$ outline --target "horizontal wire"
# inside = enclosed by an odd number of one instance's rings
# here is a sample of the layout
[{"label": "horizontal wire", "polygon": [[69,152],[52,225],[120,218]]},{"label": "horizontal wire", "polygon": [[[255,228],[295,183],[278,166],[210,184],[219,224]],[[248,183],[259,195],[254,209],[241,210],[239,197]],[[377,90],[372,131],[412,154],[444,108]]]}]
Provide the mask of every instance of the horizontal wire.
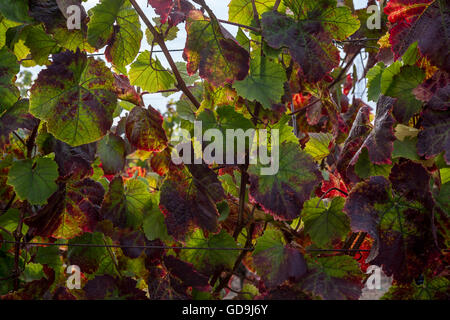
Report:
[{"label": "horizontal wire", "polygon": [[[191,247],[169,246],[143,245],[111,245],[89,244],[85,244],[69,243],[63,244],[57,243],[35,242],[21,242],[6,240],[0,240],[0,242],[11,244],[16,244],[36,246],[50,246],[73,247],[82,247],[105,248],[110,248],[151,249],[165,249],[188,250],[205,250],[228,251],[253,251],[255,248],[244,248],[222,247],[210,248],[212,247]],[[306,249],[307,252],[370,252],[370,249]],[[450,252],[450,249],[443,249],[442,251],[446,252]]]},{"label": "horizontal wire", "polygon": [[[87,56],[101,56],[105,55],[105,53],[88,53]],[[182,52],[185,50],[183,49],[170,49],[167,51],[172,52]],[[154,50],[151,52],[156,53],[163,53],[163,51],[161,50]],[[142,53],[145,51],[140,51],[137,53]]]},{"label": "horizontal wire", "polygon": [[4,240],[0,240],[0,242],[11,244],[16,244],[36,246],[51,246],[74,247],[82,247],[105,248],[118,248],[155,249],[169,249],[192,250],[211,250],[234,251],[251,251],[255,248],[243,248],[221,247],[214,248],[208,247],[187,247],[165,246],[159,246],[153,245],[149,246],[145,245],[113,245],[87,244],[65,243],[67,244],[54,243],[32,242],[21,242]]}]

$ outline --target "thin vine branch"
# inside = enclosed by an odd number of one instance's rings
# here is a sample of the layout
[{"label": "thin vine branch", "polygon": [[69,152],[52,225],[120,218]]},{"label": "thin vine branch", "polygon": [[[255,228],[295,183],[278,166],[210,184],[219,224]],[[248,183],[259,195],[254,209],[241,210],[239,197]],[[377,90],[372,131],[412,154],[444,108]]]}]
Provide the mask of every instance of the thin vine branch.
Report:
[{"label": "thin vine branch", "polygon": [[189,99],[194,105],[197,109],[200,108],[200,103],[197,99],[188,88],[179,71],[165,43],[164,38],[154,27],[140,7],[135,0],[130,0],[130,2],[133,6],[147,27],[153,35],[155,41],[157,42],[165,56],[168,62],[177,81],[177,86]]}]

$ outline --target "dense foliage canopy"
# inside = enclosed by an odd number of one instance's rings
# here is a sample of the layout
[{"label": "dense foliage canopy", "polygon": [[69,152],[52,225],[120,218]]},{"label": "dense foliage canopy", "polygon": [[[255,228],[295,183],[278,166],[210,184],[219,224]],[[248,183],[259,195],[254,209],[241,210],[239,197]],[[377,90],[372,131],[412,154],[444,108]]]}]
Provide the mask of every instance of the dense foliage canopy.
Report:
[{"label": "dense foliage canopy", "polygon": [[[450,3],[445,0],[389,0],[379,14],[380,28],[370,28],[368,21],[373,18],[366,8],[355,10],[352,0],[229,0],[229,21],[219,20],[204,0],[147,0],[159,17],[150,21],[135,0],[102,0],[86,13],[82,0],[20,0],[0,1],[0,299],[220,299],[232,295],[242,299],[359,299],[369,265],[379,265],[387,276],[393,276],[393,284],[384,299],[448,299],[450,285],[448,264],[450,197]],[[279,130],[280,146],[279,172],[275,175],[261,175],[262,162],[250,163],[238,164],[173,164],[171,134],[194,130],[194,121],[202,121],[204,129],[256,129]],[[181,98],[172,100],[164,114],[144,102],[146,94],[182,92]],[[175,62],[165,42],[178,38],[183,28],[187,35],[183,56],[185,62]],[[81,271],[81,288],[68,289],[66,266],[77,265]],[[80,6],[80,29],[67,28],[70,5]],[[24,72],[37,65],[42,70],[31,80]],[[359,98],[354,89],[361,84],[367,89]],[[237,35],[232,35],[225,26],[238,26]],[[153,50],[161,50],[161,61]],[[372,0],[367,5],[384,5]]]}]

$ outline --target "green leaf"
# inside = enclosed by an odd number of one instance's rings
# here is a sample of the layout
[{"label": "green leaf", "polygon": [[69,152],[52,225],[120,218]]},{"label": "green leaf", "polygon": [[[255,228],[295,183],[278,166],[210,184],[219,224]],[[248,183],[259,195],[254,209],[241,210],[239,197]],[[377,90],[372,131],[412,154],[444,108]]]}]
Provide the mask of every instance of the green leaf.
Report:
[{"label": "green leaf", "polygon": [[293,60],[298,63],[304,76],[308,82],[318,82],[328,73],[334,68],[338,66],[339,60],[339,52],[332,42],[332,36],[322,28],[316,26],[318,23],[316,19],[307,19],[299,21],[294,20],[292,17],[276,12],[269,11],[263,14],[261,22],[262,26],[262,35],[269,46],[275,49],[279,49],[284,47],[288,48]]},{"label": "green leaf", "polygon": [[235,82],[233,85],[239,95],[251,101],[255,100],[259,102],[267,109],[271,109],[273,104],[279,103],[284,93],[284,84],[287,80],[286,73],[282,66],[271,61],[267,58],[257,55],[250,63],[250,75],[244,80]]},{"label": "green leaf", "polygon": [[422,102],[416,99],[412,91],[425,80],[425,72],[416,66],[408,66],[400,67],[400,62],[398,61],[385,69],[381,77],[381,89],[383,94],[397,99],[393,112],[394,117],[401,123],[407,123],[411,117],[421,109]]},{"label": "green leaf", "polygon": [[304,151],[305,151],[310,155],[317,161],[320,162],[330,154],[329,146],[333,138],[332,134],[328,133],[309,133],[310,139],[306,144]]},{"label": "green leaf", "polygon": [[417,137],[413,138],[409,137],[405,137],[403,141],[399,140],[394,141],[394,147],[392,155],[392,158],[404,158],[417,161],[421,159],[417,153]]},{"label": "green leaf", "polygon": [[88,40],[89,44],[98,49],[104,47],[109,39],[113,32],[113,26],[124,2],[124,0],[100,0],[102,1],[89,11],[90,20],[88,26]]},{"label": "green leaf", "polygon": [[253,259],[258,273],[263,279],[267,287],[275,287],[282,284],[288,280],[296,282],[306,273],[307,269],[306,261],[300,251],[284,244],[282,240],[283,235],[280,231],[270,230],[266,230],[263,236],[258,239],[253,255]]},{"label": "green leaf", "polygon": [[8,19],[16,22],[25,23],[29,23],[34,20],[29,16],[29,9],[27,0],[15,0],[13,1],[1,1],[0,6],[0,12]]},{"label": "green leaf", "polygon": [[388,177],[391,171],[392,165],[382,164],[380,165],[372,163],[369,157],[367,149],[363,148],[357,161],[355,165],[355,170],[358,176],[362,179],[366,179],[372,176],[381,176]]},{"label": "green leaf", "polygon": [[131,145],[141,150],[160,152],[167,147],[168,142],[166,134],[162,126],[163,124],[163,119],[160,113],[155,109],[150,106],[146,109],[138,106],[131,111],[126,120],[125,129],[127,138]]},{"label": "green leaf", "polygon": [[32,26],[29,30],[28,28],[26,39],[24,44],[30,49],[32,58],[36,63],[40,65],[45,65],[49,63],[49,55],[59,52],[59,44],[50,34],[46,33],[42,25]]},{"label": "green leaf", "polygon": [[110,133],[102,139],[98,144],[97,151],[102,162],[102,166],[105,174],[112,174],[119,173],[123,169],[125,165],[126,153],[126,148],[124,140],[120,136]]},{"label": "green leaf", "polygon": [[[299,216],[303,206],[304,202],[310,198],[311,193],[319,182],[320,176],[317,166],[311,157],[297,145],[290,142],[283,142],[280,147],[279,152],[280,156],[279,161],[279,172],[273,175],[261,175],[261,169],[266,167],[260,163],[249,166],[250,184],[250,195],[253,200],[261,205],[265,211],[273,215],[276,219],[285,220],[292,220]],[[272,160],[277,161],[277,159]]]},{"label": "green leaf", "polygon": [[174,86],[175,80],[171,73],[163,67],[158,59],[150,59],[150,51],[145,51],[140,54],[135,62],[131,66],[129,73],[130,81],[132,85],[140,86],[142,89],[152,93],[163,90],[172,89]]},{"label": "green leaf", "polygon": [[345,199],[340,197],[335,197],[327,207],[324,202],[319,200],[319,198],[314,198],[306,201],[302,211],[302,218],[305,230],[311,237],[312,241],[320,247],[325,247],[325,245],[329,244],[334,240],[343,240],[350,230],[349,220],[345,213],[342,211],[345,204]]},{"label": "green leaf", "polygon": [[126,74],[126,69],[123,68],[131,63],[132,63],[138,54],[143,36],[140,23],[139,16],[133,7],[126,1],[117,14],[116,24],[114,27],[115,32],[114,32],[112,44],[108,46],[105,52],[105,57],[117,67],[122,73]]},{"label": "green leaf", "polygon": [[183,57],[187,62],[187,68],[189,75],[194,74],[198,71],[201,78],[205,79],[215,86],[219,87],[235,81],[243,80],[247,76],[249,68],[249,53],[243,48],[239,44],[216,20],[207,20],[199,10],[191,10],[186,22],[187,40]]},{"label": "green leaf", "polygon": [[114,268],[114,263],[109,253],[107,248],[101,246],[112,244],[110,239],[106,238],[102,233],[96,232],[94,233],[86,233],[76,238],[70,240],[68,244],[76,244],[99,245],[99,247],[87,246],[69,246],[67,253],[67,259],[71,265],[76,265],[80,267],[81,272],[92,274],[107,274],[116,275],[116,272]]},{"label": "green leaf", "polygon": [[[20,213],[18,209],[10,209],[5,213],[0,216],[0,226],[1,226],[8,231],[12,233],[16,230],[19,223],[20,217]],[[14,239],[10,237],[0,229],[0,235],[4,237],[5,238],[10,238],[10,240],[14,241]],[[22,234],[26,234],[28,230],[28,226],[24,224],[22,227]]]},{"label": "green leaf", "polygon": [[[254,17],[253,12],[252,0],[233,0],[228,5],[229,9],[228,13],[230,21],[246,25],[251,25]],[[265,12],[272,10],[277,0],[265,0],[263,1],[259,0],[255,2],[256,8],[259,15],[263,14]],[[283,9],[283,5],[282,2],[278,10]]]},{"label": "green leaf", "polygon": [[82,51],[86,51],[91,53],[97,50],[89,44],[87,40],[87,36],[85,30],[79,30],[75,29],[73,30],[69,30],[65,27],[59,27],[53,31],[53,37],[58,43],[62,47],[68,50],[75,52],[79,49]]},{"label": "green leaf", "polygon": [[0,48],[3,48],[6,44],[6,34],[9,28],[12,28],[17,26],[21,24],[13,21],[11,21],[0,15]]},{"label": "green leaf", "polygon": [[99,219],[99,208],[103,200],[105,192],[101,184],[88,178],[83,180],[71,181],[65,184],[60,184],[59,190],[52,195],[48,200],[48,204],[40,208],[36,214],[25,219],[25,223],[31,228],[29,234],[33,236],[50,237],[60,239],[71,239],[85,232],[93,232]]},{"label": "green leaf", "polygon": [[418,43],[417,41],[410,45],[410,46],[407,50],[402,57],[402,60],[405,65],[409,65],[411,66],[415,65],[420,57],[420,54],[418,48]]},{"label": "green leaf", "polygon": [[381,94],[381,80],[383,72],[385,68],[385,66],[383,62],[379,62],[378,64],[373,67],[368,71],[366,76],[368,80],[368,91],[367,96],[368,94],[368,100],[372,101],[377,102],[379,97]]},{"label": "green leaf", "polygon": [[12,106],[5,111],[0,117],[0,149],[5,145],[9,143],[9,138],[11,133],[17,129],[22,128],[32,130],[37,124],[37,120],[28,113],[29,103],[27,99],[23,99],[18,101]]},{"label": "green leaf", "polygon": [[143,221],[145,212],[152,207],[151,197],[146,184],[140,180],[134,179],[128,180],[125,186],[121,177],[116,177],[111,181],[108,193],[106,194],[102,205],[101,212],[102,217],[105,219],[111,220],[115,226],[122,228],[129,227],[135,229],[140,227]]},{"label": "green leaf", "polygon": [[117,104],[117,98],[114,92],[114,78],[112,74],[102,61],[87,57],[84,53],[67,51],[53,56],[53,63],[48,67],[40,72],[31,90],[30,105],[30,113],[47,123],[48,131],[57,138],[73,146],[78,146],[96,141],[103,137],[112,125],[112,116]]},{"label": "green leaf", "polygon": [[302,280],[300,287],[311,294],[319,297],[325,300],[348,300],[346,299],[356,300],[360,297],[362,286],[362,274],[359,268],[357,261],[351,257],[347,256],[336,256],[332,257],[319,258],[309,261],[308,266],[309,272]]},{"label": "green leaf", "polygon": [[143,228],[146,238],[151,241],[158,239],[165,241],[170,239],[170,236],[168,234],[164,216],[159,210],[153,209],[144,219],[143,224]]},{"label": "green leaf", "polygon": [[33,165],[33,160],[22,160],[14,162],[8,174],[8,184],[14,187],[15,192],[20,200],[27,200],[31,204],[41,205],[46,203],[47,199],[58,189],[55,181],[59,175],[58,172],[58,167],[55,161],[47,158],[37,158]]},{"label": "green leaf", "polygon": [[[239,254],[239,250],[183,250],[181,253],[181,258],[186,261],[193,264],[195,268],[202,272],[207,273],[216,270],[220,267],[224,267],[228,270],[232,269],[235,261]],[[205,237],[203,231],[197,229],[186,242],[186,247],[215,248],[238,248],[233,238],[227,232],[222,231],[218,234],[212,234],[208,237]]]},{"label": "green leaf", "polygon": [[7,47],[3,47],[0,51],[0,113],[7,109],[16,103],[19,98],[20,94],[19,90],[12,84],[12,80],[19,71],[20,70],[20,66],[15,56]]}]

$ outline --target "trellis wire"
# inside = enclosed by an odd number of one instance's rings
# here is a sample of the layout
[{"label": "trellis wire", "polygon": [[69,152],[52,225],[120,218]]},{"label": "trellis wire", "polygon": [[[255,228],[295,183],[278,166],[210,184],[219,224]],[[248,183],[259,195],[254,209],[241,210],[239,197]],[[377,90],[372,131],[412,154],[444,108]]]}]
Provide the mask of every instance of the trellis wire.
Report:
[{"label": "trellis wire", "polygon": [[[87,244],[67,243],[63,244],[59,243],[35,242],[21,242],[6,240],[0,240],[0,242],[8,244],[15,244],[37,246],[49,246],[72,247],[81,247],[104,248],[118,248],[141,249],[163,249],[186,250],[200,250],[223,251],[254,251],[254,247],[246,248],[220,247],[193,247],[173,246],[169,246],[161,245],[163,246],[153,245],[118,245],[110,244],[112,245],[91,244]],[[370,249],[306,249],[307,252],[370,252]],[[446,252],[450,252],[450,249],[443,249],[442,251]]]}]

